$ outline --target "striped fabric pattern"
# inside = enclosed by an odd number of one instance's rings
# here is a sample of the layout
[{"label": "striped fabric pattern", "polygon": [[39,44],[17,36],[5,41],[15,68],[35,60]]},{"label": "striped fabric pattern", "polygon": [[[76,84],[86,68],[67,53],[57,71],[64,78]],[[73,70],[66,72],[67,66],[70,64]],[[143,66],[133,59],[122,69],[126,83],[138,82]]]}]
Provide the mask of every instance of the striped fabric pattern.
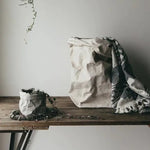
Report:
[{"label": "striped fabric pattern", "polygon": [[128,60],[128,58],[124,50],[121,46],[117,40],[110,37],[107,37],[102,39],[109,41],[109,46],[112,47],[112,95],[111,97],[112,107],[116,109],[116,113],[127,113],[136,112],[143,113],[150,112],[150,93],[146,90],[141,82],[137,79],[132,70],[132,68]]}]

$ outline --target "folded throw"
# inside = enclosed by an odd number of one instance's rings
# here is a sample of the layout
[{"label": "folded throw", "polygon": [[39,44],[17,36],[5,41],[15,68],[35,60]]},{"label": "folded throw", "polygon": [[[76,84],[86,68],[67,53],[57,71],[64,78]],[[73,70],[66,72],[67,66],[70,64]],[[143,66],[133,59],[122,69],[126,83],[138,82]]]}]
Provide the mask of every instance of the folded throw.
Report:
[{"label": "folded throw", "polygon": [[106,38],[103,39],[109,41],[109,47],[112,47],[112,93],[111,102],[112,100],[112,107],[116,109],[116,113],[124,113],[137,112],[141,113],[150,112],[150,93],[144,87],[142,83],[138,80],[137,79],[133,73],[131,66],[129,63],[127,56],[123,49],[117,40],[114,40],[116,39],[106,37]]}]

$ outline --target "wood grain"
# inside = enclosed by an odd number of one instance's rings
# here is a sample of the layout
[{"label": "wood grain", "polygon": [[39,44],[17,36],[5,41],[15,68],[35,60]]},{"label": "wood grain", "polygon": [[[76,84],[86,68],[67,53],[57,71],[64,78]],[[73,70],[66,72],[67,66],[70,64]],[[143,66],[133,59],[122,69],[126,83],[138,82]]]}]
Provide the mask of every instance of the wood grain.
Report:
[{"label": "wood grain", "polygon": [[[150,125],[150,114],[140,114],[136,113],[130,114],[115,114],[113,109],[109,108],[94,108],[96,109],[90,108],[77,108],[72,102],[69,97],[56,97],[56,105],[64,115],[63,118],[61,115],[51,119],[42,121],[18,121],[12,120],[9,118],[9,114],[10,114],[12,110],[18,109],[18,107],[19,97],[0,97],[0,131],[5,130],[35,130],[48,129],[50,125],[51,126],[74,125]],[[82,119],[81,120],[82,116],[94,116],[97,118],[93,119]],[[68,114],[69,115],[73,116],[73,118],[68,118]],[[49,106],[49,104],[46,105]]]}]

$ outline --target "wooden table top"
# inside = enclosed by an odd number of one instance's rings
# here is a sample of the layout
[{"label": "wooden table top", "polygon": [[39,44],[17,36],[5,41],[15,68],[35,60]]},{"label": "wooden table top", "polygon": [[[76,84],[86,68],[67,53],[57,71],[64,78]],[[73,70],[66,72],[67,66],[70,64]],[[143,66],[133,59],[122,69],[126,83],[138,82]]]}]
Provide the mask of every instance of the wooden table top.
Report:
[{"label": "wooden table top", "polygon": [[[56,105],[60,110],[66,114],[66,117],[64,117],[58,116],[48,120],[40,121],[22,121],[10,120],[9,116],[13,109],[14,110],[18,109],[18,105],[19,97],[0,97],[0,131],[15,130],[31,130],[36,129],[34,130],[48,129],[50,125],[51,126],[56,126],[77,125],[126,125],[150,125],[150,113],[148,114],[140,114],[136,113],[130,114],[115,114],[113,109],[109,108],[82,108],[77,108],[72,102],[69,97],[56,97]],[[69,118],[68,115],[74,116],[73,118]],[[92,120],[90,117],[88,120],[88,116],[93,116]],[[86,118],[83,117],[87,116],[86,117]]]}]

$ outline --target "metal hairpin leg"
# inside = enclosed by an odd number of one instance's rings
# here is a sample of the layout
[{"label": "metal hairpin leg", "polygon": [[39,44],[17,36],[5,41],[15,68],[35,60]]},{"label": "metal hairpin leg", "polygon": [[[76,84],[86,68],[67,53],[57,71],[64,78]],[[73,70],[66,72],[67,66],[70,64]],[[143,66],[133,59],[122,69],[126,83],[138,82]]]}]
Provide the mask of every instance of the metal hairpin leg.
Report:
[{"label": "metal hairpin leg", "polygon": [[18,145],[16,150],[21,150],[22,147],[22,150],[26,150],[26,148],[30,140],[30,138],[32,134],[33,131],[31,130],[25,130],[27,131],[23,131],[23,132]]},{"label": "metal hairpin leg", "polygon": [[16,150],[22,150],[20,149],[25,150],[26,150],[28,144],[30,140],[30,138],[32,134],[33,131],[31,130],[25,130],[23,131],[9,131],[11,132],[10,145],[9,150],[14,150],[15,137],[16,133],[17,133],[21,132],[22,134],[18,144]]},{"label": "metal hairpin leg", "polygon": [[31,130],[27,132],[29,133],[28,134],[25,142],[22,150],[26,150],[26,148],[30,140],[30,138],[32,134],[33,131]]},{"label": "metal hairpin leg", "polygon": [[28,131],[23,131],[22,135],[19,142],[17,147],[16,150],[21,150],[22,147],[26,137]]},{"label": "metal hairpin leg", "polygon": [[11,135],[10,141],[10,145],[9,150],[14,150],[15,137],[15,132],[12,132]]}]

